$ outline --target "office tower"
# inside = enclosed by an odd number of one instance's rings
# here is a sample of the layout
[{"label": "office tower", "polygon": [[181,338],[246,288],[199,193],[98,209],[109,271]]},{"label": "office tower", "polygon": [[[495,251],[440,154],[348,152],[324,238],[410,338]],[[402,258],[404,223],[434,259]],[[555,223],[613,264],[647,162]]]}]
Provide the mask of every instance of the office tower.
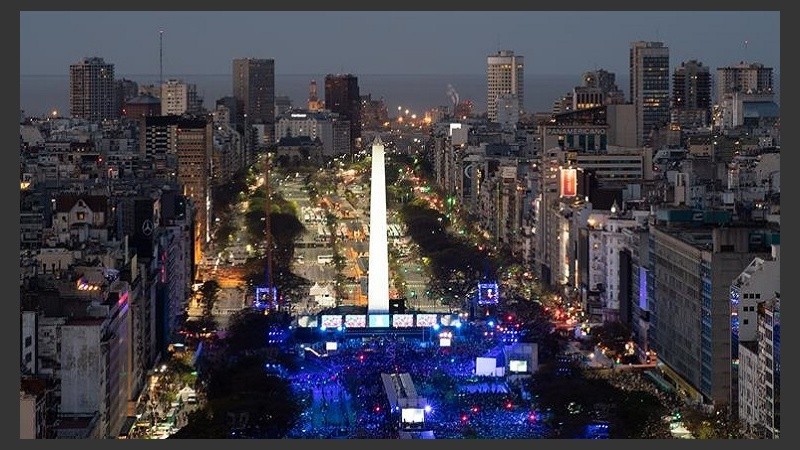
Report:
[{"label": "office tower", "polygon": [[[711,115],[711,79],[709,68],[696,60],[691,60],[687,62],[682,62],[680,67],[676,68],[673,75],[672,102],[673,115],[677,115],[678,119],[687,119],[690,115],[702,116],[704,123],[708,123]],[[672,120],[678,123],[685,123],[687,120]]]},{"label": "office tower", "polygon": [[731,282],[757,257],[768,258],[771,252],[769,242],[775,232],[772,228],[734,224],[725,227],[717,225],[724,215],[714,212],[694,213],[703,223],[698,224],[677,212],[661,211],[658,217],[667,219],[666,223],[651,226],[649,244],[651,249],[650,270],[654,275],[652,292],[648,292],[648,308],[651,312],[649,334],[651,348],[655,350],[662,370],[685,392],[687,398],[720,406],[730,406],[732,360]]},{"label": "office tower", "polygon": [[70,113],[72,117],[84,119],[95,122],[118,118],[119,108],[115,108],[114,81],[114,65],[106,63],[101,57],[89,57],[76,64],[70,65]]},{"label": "office tower", "polygon": [[385,181],[384,146],[377,133],[372,148],[370,210],[370,220],[368,290],[368,313],[389,313],[389,308],[388,234],[386,211],[386,190]]},{"label": "office tower", "polygon": [[519,112],[522,113],[524,102],[524,60],[522,56],[514,55],[513,51],[503,50],[487,57],[487,103],[488,119],[493,122],[497,120],[497,98],[504,94],[513,94],[517,97],[519,108]]},{"label": "office tower", "polygon": [[773,94],[773,69],[762,64],[758,63],[750,63],[740,62],[738,65],[719,68],[717,70],[716,91],[717,89],[716,102],[721,103],[726,94],[740,93],[749,94]]},{"label": "office tower", "polygon": [[244,123],[245,116],[247,124],[264,124],[266,133],[272,136],[272,129],[275,119],[275,96],[274,59],[239,58],[233,60],[233,95],[237,101],[238,111],[237,123]]},{"label": "office tower", "polygon": [[630,54],[630,98],[635,107],[637,138],[637,145],[650,145],[650,132],[655,128],[663,127],[670,121],[669,108],[669,49],[661,42],[648,42],[638,41],[631,43]]},{"label": "office tower", "polygon": [[577,110],[590,108],[604,105],[623,104],[625,101],[624,93],[619,89],[615,82],[615,74],[602,69],[583,73],[583,85],[574,88],[571,96],[572,104],[572,111]]},{"label": "office tower", "polygon": [[361,100],[358,83],[358,78],[351,74],[338,75],[328,74],[325,79],[325,108],[331,111],[339,114],[342,119],[350,121],[350,129],[351,151],[356,149],[361,136]]},{"label": "office tower", "polygon": [[195,114],[201,112],[202,101],[199,100],[197,93],[196,85],[184,82],[180,80],[170,79],[161,85],[161,114],[166,115],[172,115]]},{"label": "office tower", "polygon": [[146,118],[142,122],[140,145],[142,155],[152,162],[154,175],[178,181],[182,189],[181,194],[191,199],[195,215],[193,240],[195,264],[200,262],[205,245],[210,239],[210,228],[209,223],[211,199],[210,181],[211,175],[211,162],[213,143],[211,120],[206,117],[200,118],[176,116],[155,116]]}]

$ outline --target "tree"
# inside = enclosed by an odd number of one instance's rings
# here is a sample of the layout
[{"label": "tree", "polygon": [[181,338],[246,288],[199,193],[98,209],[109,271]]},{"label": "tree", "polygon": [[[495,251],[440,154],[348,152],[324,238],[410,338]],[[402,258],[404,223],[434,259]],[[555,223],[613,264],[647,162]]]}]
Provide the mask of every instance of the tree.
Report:
[{"label": "tree", "polygon": [[600,344],[609,349],[610,352],[616,356],[622,356],[626,353],[625,344],[630,341],[632,335],[630,329],[623,323],[619,321],[614,321],[605,323],[601,326],[592,329],[591,334],[595,343]]},{"label": "tree", "polygon": [[187,417],[187,424],[175,433],[169,436],[170,439],[224,439],[228,437],[224,421],[220,420],[219,416],[214,416],[209,409],[205,407],[189,413]]},{"label": "tree", "polygon": [[227,331],[227,335],[224,341],[231,355],[235,355],[241,353],[255,352],[265,349],[268,345],[268,333],[271,326],[287,327],[290,322],[290,318],[287,313],[273,312],[266,314],[260,310],[252,308],[245,308],[235,313],[230,317]]},{"label": "tree", "polygon": [[[297,421],[302,409],[287,380],[269,373],[264,369],[265,359],[260,356],[249,356],[221,361],[209,368],[207,397],[208,406],[190,415],[188,424],[172,437],[175,438],[209,438],[213,439],[230,438],[233,430],[237,431],[237,436],[256,438],[283,438]],[[234,424],[230,422],[229,417],[247,417],[246,423]]]},{"label": "tree", "polygon": [[214,306],[220,290],[220,286],[217,281],[212,279],[204,283],[201,288],[201,292],[203,304],[203,311],[202,313],[204,317],[211,317],[212,315]]}]

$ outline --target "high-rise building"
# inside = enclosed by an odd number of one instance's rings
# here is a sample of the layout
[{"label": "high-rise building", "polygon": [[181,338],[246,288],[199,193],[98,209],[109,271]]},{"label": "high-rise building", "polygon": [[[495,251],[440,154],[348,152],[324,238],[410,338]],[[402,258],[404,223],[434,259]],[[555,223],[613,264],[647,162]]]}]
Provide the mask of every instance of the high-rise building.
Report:
[{"label": "high-rise building", "polygon": [[325,79],[325,108],[335,113],[339,114],[341,118],[350,122],[350,129],[351,151],[356,150],[361,136],[361,100],[358,82],[358,78],[351,74],[336,75],[332,74],[328,74]]},{"label": "high-rise building", "polygon": [[686,62],[682,62],[680,67],[676,68],[673,74],[672,93],[672,100],[671,105],[675,119],[671,122],[683,124],[687,122],[689,118],[696,116],[703,119],[705,125],[710,121],[711,113],[711,79],[709,68],[696,60],[691,60]]},{"label": "high-rise building", "polygon": [[202,101],[199,101],[196,85],[184,82],[180,80],[171,79],[162,84],[161,89],[161,115],[172,115],[195,114],[200,112]]},{"label": "high-rise building", "polygon": [[488,119],[493,122],[497,120],[497,98],[504,94],[512,94],[516,95],[518,102],[520,115],[523,111],[524,99],[524,60],[523,56],[515,55],[513,51],[503,50],[487,57],[487,107]]},{"label": "high-rise building", "polygon": [[630,54],[630,98],[635,107],[637,130],[637,145],[648,145],[650,140],[650,134],[653,129],[662,127],[670,122],[669,103],[669,49],[661,42],[648,42],[639,41],[631,43]]},{"label": "high-rise building", "polygon": [[727,67],[717,68],[717,74],[716,87],[717,91],[716,102],[721,102],[726,94],[740,93],[753,94],[773,94],[773,69],[762,64],[758,63],[749,63],[741,62],[737,65]]},{"label": "high-rise building", "polygon": [[[649,340],[664,373],[692,400],[720,406],[730,406],[731,384],[731,283],[755,257],[766,257],[772,252],[768,243],[775,231],[769,228],[732,224],[724,227],[717,225],[724,222],[722,212],[681,210],[663,210],[658,212],[658,224],[650,228],[649,244],[651,249],[650,270],[653,274],[652,291],[648,291],[648,308],[650,312]],[[707,224],[692,225],[693,221]]]},{"label": "high-rise building", "polygon": [[747,415],[751,412],[739,405],[740,388],[739,384],[741,363],[739,351],[741,343],[748,342],[752,344],[744,347],[757,346],[758,334],[758,304],[780,292],[780,273],[779,246],[773,244],[772,259],[755,258],[733,282],[730,289],[731,341],[731,406],[734,416],[744,409]]},{"label": "high-rise building", "polygon": [[618,87],[615,82],[615,74],[602,69],[583,73],[583,85],[574,87],[571,97],[572,103],[571,111],[592,108],[604,105],[621,104],[625,101],[624,94]]},{"label": "high-rise building", "polygon": [[70,65],[70,113],[72,117],[84,119],[96,122],[118,118],[119,114],[119,108],[115,108],[114,81],[114,65],[106,63],[102,57],[88,57],[78,63]]},{"label": "high-rise building", "polygon": [[213,144],[212,123],[208,118],[199,118],[175,116],[146,117],[142,124],[143,128],[140,141],[141,153],[153,162],[153,170],[155,174],[178,182],[182,189],[181,194],[191,199],[195,215],[195,224],[193,237],[195,263],[199,263],[205,245],[209,240],[210,195],[211,161]]},{"label": "high-rise building", "polygon": [[242,123],[245,116],[248,124],[264,124],[267,131],[272,136],[271,129],[275,119],[275,99],[274,60],[270,59],[239,58],[233,60],[233,94],[237,102],[238,110],[238,122]]}]

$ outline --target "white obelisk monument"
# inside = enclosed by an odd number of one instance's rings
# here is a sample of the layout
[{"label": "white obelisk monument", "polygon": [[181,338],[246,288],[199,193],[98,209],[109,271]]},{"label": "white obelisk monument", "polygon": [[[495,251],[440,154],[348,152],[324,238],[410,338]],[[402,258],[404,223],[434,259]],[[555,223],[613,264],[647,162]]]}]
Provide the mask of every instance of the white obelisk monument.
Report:
[{"label": "white obelisk monument", "polygon": [[372,145],[370,212],[370,222],[368,288],[368,314],[387,314],[389,310],[389,284],[388,237],[386,209],[385,165],[384,146],[378,134],[377,134]]}]

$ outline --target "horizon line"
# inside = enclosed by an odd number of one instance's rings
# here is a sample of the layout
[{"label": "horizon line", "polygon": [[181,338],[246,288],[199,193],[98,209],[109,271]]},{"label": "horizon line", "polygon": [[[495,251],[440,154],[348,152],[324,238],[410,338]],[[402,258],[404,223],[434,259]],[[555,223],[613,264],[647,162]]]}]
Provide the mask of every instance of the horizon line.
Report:
[{"label": "horizon line", "polygon": [[[348,74],[357,76],[485,76],[486,72],[472,73],[369,73],[357,74],[350,72],[335,73],[329,72],[324,74],[344,75]],[[165,77],[170,76],[232,76],[232,73],[176,73],[172,74],[164,74]],[[21,73],[19,77],[58,77],[62,76],[69,77],[69,73]],[[115,79],[117,75],[121,77],[128,76],[150,77],[159,76],[159,73],[120,73],[122,74],[115,74]],[[317,76],[321,73],[276,73],[275,76]],[[525,75],[550,76],[577,76],[569,73],[530,73]]]}]

